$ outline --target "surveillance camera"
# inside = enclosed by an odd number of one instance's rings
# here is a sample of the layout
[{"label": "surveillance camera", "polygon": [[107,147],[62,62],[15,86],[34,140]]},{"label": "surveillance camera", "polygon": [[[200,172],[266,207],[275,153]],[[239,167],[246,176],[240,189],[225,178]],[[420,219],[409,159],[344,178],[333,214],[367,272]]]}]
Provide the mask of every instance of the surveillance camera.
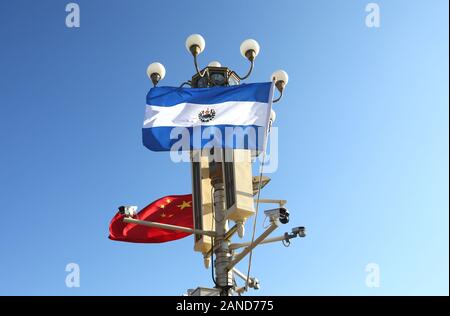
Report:
[{"label": "surveillance camera", "polygon": [[266,216],[270,218],[273,221],[279,220],[282,224],[285,224],[289,222],[289,212],[286,208],[280,207],[282,208],[278,208],[267,210],[264,212]]},{"label": "surveillance camera", "polygon": [[249,286],[254,289],[256,290],[260,289],[260,281],[256,278],[250,278]]},{"label": "surveillance camera", "polygon": [[118,209],[120,213],[126,216],[127,217],[132,217],[137,214],[137,211],[138,207],[136,206],[120,206]]},{"label": "surveillance camera", "polygon": [[296,227],[292,229],[292,233],[295,235],[298,235],[300,237],[305,237],[306,235],[306,228],[302,226],[298,227]]}]

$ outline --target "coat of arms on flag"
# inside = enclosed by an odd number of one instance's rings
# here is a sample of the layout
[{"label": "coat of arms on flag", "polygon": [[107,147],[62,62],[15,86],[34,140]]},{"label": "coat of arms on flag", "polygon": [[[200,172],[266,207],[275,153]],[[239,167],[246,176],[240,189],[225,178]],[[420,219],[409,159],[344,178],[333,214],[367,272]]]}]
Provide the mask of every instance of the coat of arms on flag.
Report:
[{"label": "coat of arms on flag", "polygon": [[198,115],[199,120],[202,122],[208,122],[215,118],[216,113],[214,109],[211,109],[207,108],[206,110],[202,110]]}]

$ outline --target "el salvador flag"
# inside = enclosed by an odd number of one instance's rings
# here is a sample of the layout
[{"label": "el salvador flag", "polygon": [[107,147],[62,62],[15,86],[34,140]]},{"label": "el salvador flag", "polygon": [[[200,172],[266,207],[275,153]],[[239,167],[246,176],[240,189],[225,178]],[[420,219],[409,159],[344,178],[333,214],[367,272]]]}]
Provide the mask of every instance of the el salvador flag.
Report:
[{"label": "el salvador flag", "polygon": [[271,111],[273,92],[273,86],[272,82],[245,84],[234,86],[222,86],[206,88],[155,87],[151,89],[147,95],[147,102],[142,132],[144,146],[153,151],[188,150],[200,149],[211,147],[250,149],[260,151],[262,148]]}]

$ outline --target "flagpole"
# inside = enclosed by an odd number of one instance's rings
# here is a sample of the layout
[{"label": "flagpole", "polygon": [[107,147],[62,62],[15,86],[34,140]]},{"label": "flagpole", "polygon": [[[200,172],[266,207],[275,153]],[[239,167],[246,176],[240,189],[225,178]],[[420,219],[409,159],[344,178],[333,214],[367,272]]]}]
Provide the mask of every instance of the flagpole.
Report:
[{"label": "flagpole", "polygon": [[216,233],[213,231],[207,231],[180,226],[168,224],[159,223],[155,222],[139,220],[133,218],[127,217],[126,217],[122,220],[126,223],[131,223],[145,226],[150,227],[165,229],[176,231],[186,232],[187,233],[204,235],[212,237],[216,237]]}]

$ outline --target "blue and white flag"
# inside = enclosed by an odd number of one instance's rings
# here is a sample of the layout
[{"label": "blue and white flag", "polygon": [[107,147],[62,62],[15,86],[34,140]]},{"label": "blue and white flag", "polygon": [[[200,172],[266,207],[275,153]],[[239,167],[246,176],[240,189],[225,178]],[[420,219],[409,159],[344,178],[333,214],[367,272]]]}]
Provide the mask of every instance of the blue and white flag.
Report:
[{"label": "blue and white flag", "polygon": [[147,95],[147,104],[142,132],[144,146],[154,151],[189,150],[211,147],[250,149],[260,151],[262,148],[270,116],[273,93],[273,86],[271,82],[261,83],[245,84],[234,86],[203,88],[153,87]]}]

